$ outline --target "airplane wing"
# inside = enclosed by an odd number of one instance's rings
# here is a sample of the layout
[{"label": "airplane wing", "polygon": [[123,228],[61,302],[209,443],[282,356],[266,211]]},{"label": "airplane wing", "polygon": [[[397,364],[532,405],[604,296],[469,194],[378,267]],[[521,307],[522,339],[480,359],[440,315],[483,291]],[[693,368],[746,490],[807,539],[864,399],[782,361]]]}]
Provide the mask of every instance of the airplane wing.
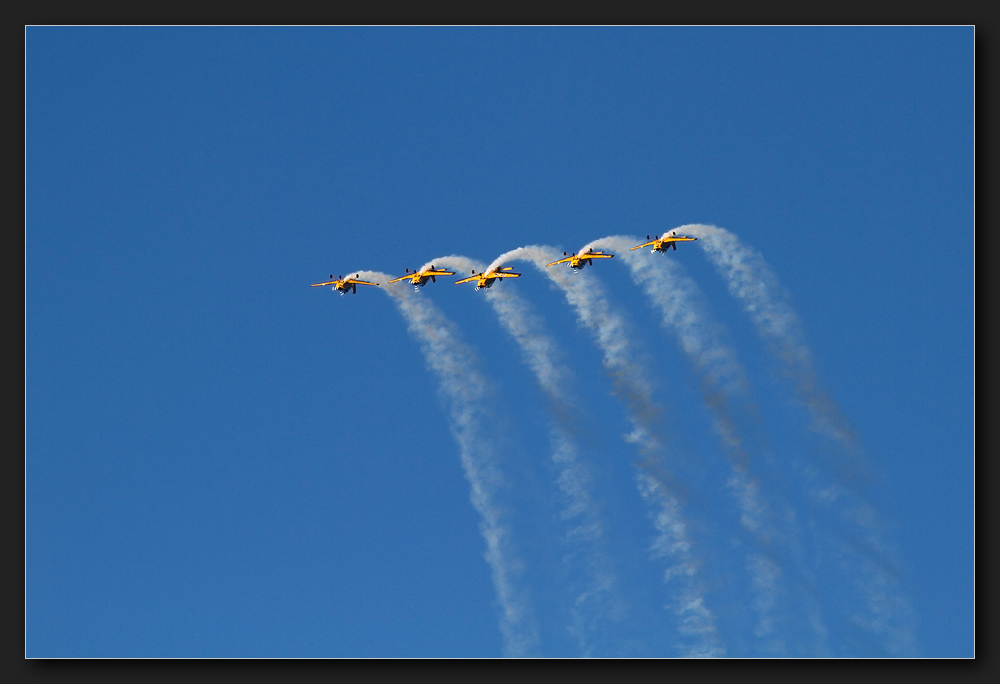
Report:
[{"label": "airplane wing", "polygon": [[310,286],[314,287],[319,286],[334,285],[340,282],[341,281],[336,281],[331,281],[313,284]]},{"label": "airplane wing", "polygon": [[401,277],[388,281],[388,285],[389,284],[393,283],[412,278],[412,274],[408,274]]},{"label": "airplane wing", "polygon": [[379,284],[356,279],[349,278],[345,280],[345,284],[360,284],[365,285],[376,286]]},{"label": "airplane wing", "polygon": [[507,277],[514,278],[522,276],[518,273],[498,271],[490,275],[491,277],[502,278],[509,278]]},{"label": "airplane wing", "polygon": [[656,240],[653,240],[639,245],[629,249],[632,251],[648,246],[654,245],[656,242]]},{"label": "airplane wing", "polygon": [[473,276],[457,281],[453,284],[460,284],[474,281],[478,280],[480,276],[478,275],[473,275]]},{"label": "airplane wing", "polygon": [[549,266],[556,265],[562,263],[570,262],[574,257],[572,256],[568,256],[564,258],[548,264],[546,264],[547,268]]},{"label": "airplane wing", "polygon": [[587,259],[596,258],[613,258],[614,255],[601,252],[593,252],[582,256]]},{"label": "airplane wing", "polygon": [[433,269],[426,271],[422,272],[421,275],[438,276],[443,276],[454,275],[456,272],[450,272],[443,270],[438,270]]}]

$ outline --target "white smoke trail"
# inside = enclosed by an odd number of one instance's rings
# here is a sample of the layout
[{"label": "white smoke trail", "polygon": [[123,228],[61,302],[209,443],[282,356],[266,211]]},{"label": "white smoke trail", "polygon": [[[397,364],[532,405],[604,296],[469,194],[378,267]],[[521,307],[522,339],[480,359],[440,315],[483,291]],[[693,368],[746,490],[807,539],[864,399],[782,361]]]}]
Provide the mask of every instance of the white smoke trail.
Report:
[{"label": "white smoke trail", "polygon": [[849,617],[854,624],[882,641],[887,654],[899,656],[915,653],[912,608],[899,583],[894,551],[883,540],[883,527],[873,506],[857,488],[858,483],[868,477],[868,466],[858,439],[838,406],[822,389],[807,346],[801,322],[790,302],[789,295],[758,252],[744,244],[730,232],[714,226],[692,224],[681,226],[676,230],[699,238],[698,242],[726,281],[731,294],[740,301],[761,336],[780,363],[782,373],[792,384],[796,396],[810,414],[812,430],[841,447],[841,461],[825,466],[815,462],[805,472],[810,481],[810,496],[817,505],[832,511],[848,524],[857,540],[843,539],[833,551],[844,572],[856,581],[858,590],[864,597],[865,609]]},{"label": "white smoke trail", "polygon": [[[550,410],[556,422],[551,428],[552,460],[557,472],[557,484],[563,495],[562,523],[566,528],[563,541],[568,550],[564,558],[572,576],[579,573],[583,576],[573,589],[570,632],[576,638],[584,655],[591,656],[600,645],[593,643],[604,622],[620,620],[625,609],[617,588],[618,581],[612,563],[604,550],[605,526],[599,508],[591,493],[592,479],[588,467],[579,459],[579,450],[572,433],[578,425],[577,412],[567,389],[572,381],[572,372],[558,360],[559,352],[553,338],[547,334],[541,318],[534,314],[526,302],[508,289],[494,287],[486,291],[486,297],[504,328],[514,338],[548,401]],[[463,256],[451,255],[434,259],[421,267],[421,271],[433,266],[468,272],[485,272],[485,265]]]},{"label": "white smoke trail", "polygon": [[653,545],[653,555],[672,564],[664,574],[664,581],[668,583],[676,576],[680,585],[674,608],[677,617],[679,633],[688,640],[681,645],[684,655],[697,657],[725,655],[725,650],[718,637],[714,616],[704,603],[702,586],[697,576],[697,562],[692,554],[686,526],[679,513],[679,504],[667,485],[671,478],[660,462],[665,444],[659,435],[662,425],[660,411],[652,399],[652,389],[642,368],[634,359],[624,318],[612,309],[599,283],[582,273],[572,276],[562,268],[546,268],[546,264],[562,256],[553,247],[529,246],[516,249],[499,256],[488,268],[492,268],[517,260],[528,261],[549,277],[562,291],[576,312],[580,322],[592,332],[602,352],[604,366],[612,378],[618,395],[626,404],[633,430],[625,439],[637,445],[642,455],[637,476],[639,490],[647,504],[656,509],[654,523],[659,534]]},{"label": "white smoke trail", "polygon": [[[498,446],[483,427],[491,423],[485,401],[491,385],[479,371],[473,352],[460,338],[457,326],[426,298],[414,293],[406,285],[394,284],[382,287],[392,297],[407,322],[408,328],[418,341],[428,365],[439,379],[440,393],[449,413],[452,433],[459,447],[461,463],[471,489],[470,500],[481,517],[480,529],[487,546],[485,557],[492,571],[492,579],[502,612],[500,623],[505,655],[520,657],[535,654],[539,641],[538,628],[531,602],[520,584],[525,565],[518,557],[508,516],[499,501],[505,483],[498,464]],[[360,271],[358,277],[385,284],[393,277],[373,271]]]},{"label": "white smoke trail", "polygon": [[[747,403],[748,381],[734,351],[721,340],[718,325],[712,320],[704,297],[697,285],[674,261],[652,257],[645,251],[629,251],[642,241],[629,236],[609,236],[591,242],[580,249],[580,254],[592,249],[607,249],[614,252],[628,266],[633,279],[661,311],[663,326],[672,332],[700,378],[705,403],[712,413],[714,428],[733,469],[727,484],[735,496],[740,513],[740,525],[754,543],[754,548],[747,553],[746,563],[757,621],[755,634],[765,655],[785,655],[788,651],[786,638],[796,627],[787,623],[792,613],[798,609],[792,602],[782,568],[776,559],[781,547],[797,547],[791,552],[795,558],[801,555],[794,540],[778,523],[772,504],[761,491],[761,483],[751,470],[751,457],[734,415],[739,410],[756,419],[756,411]],[[810,624],[820,624],[817,606],[811,606]],[[796,603],[809,603],[809,597],[798,596]],[[790,508],[786,504],[783,518],[788,519]],[[823,652],[821,643],[814,647]]]},{"label": "white smoke trail", "polygon": [[741,243],[735,235],[721,228],[691,223],[675,229],[699,238],[698,243],[725,279],[732,295],[741,301],[761,336],[772,346],[772,350],[782,363],[784,375],[794,383],[797,394],[808,409],[813,420],[812,429],[839,443],[853,456],[859,455],[857,437],[835,402],[822,391],[813,365],[800,320],[791,304],[789,295],[757,251]]}]

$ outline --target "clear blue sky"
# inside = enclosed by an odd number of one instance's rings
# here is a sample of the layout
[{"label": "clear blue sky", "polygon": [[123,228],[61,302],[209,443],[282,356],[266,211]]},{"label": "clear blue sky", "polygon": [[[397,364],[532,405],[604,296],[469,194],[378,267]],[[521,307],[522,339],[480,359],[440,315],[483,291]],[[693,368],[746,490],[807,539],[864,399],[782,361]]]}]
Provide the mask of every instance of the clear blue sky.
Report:
[{"label": "clear blue sky", "polygon": [[[504,646],[485,544],[435,377],[391,298],[373,287],[344,298],[309,284],[359,268],[400,274],[440,255],[461,254],[486,262],[517,246],[546,243],[569,251],[604,235],[659,233],[690,222],[722,226],[761,253],[792,297],[824,387],[855,428],[878,474],[871,496],[898,547],[896,577],[912,604],[920,655],[974,656],[974,30],[955,28],[30,28],[26,29],[26,654],[31,656],[499,656]],[[615,543],[610,554],[628,604],[620,624],[624,654],[673,656],[665,586],[646,550],[655,532],[635,488],[627,421],[591,337],[542,274],[523,263],[523,278],[501,284],[530,301],[576,374],[575,390],[591,436],[582,442]],[[513,343],[479,293],[443,280],[420,291],[453,320],[497,391],[492,411],[510,449],[502,463],[541,634],[541,655],[578,655],[569,638],[550,505],[554,492],[545,401]],[[679,448],[708,464],[722,463],[691,367],[619,259],[592,269],[631,328]],[[779,468],[810,448],[807,429],[767,349],[697,243],[669,253],[701,287],[749,376]],[[707,555],[707,595],[730,655],[755,654],[734,607],[746,598],[712,589],[745,581]],[[877,645],[844,637],[839,594],[811,588],[828,621],[830,655],[878,654]],[[703,494],[689,509],[722,507],[727,491],[689,482]]]}]

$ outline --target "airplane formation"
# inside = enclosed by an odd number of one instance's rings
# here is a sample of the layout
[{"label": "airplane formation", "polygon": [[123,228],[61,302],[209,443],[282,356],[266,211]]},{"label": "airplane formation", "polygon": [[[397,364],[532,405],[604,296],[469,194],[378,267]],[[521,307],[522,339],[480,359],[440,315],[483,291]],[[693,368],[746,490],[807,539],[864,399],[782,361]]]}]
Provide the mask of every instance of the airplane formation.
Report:
[{"label": "airplane formation", "polygon": [[[456,285],[476,281],[476,290],[491,288],[496,281],[506,278],[517,278],[523,274],[513,272],[513,267],[498,266],[478,274],[473,269],[470,277],[455,281]],[[581,254],[564,252],[564,258],[545,265],[549,267],[565,263],[575,272],[587,265],[592,265],[594,259],[613,259],[613,254],[589,249]],[[432,265],[427,269],[421,271],[406,269],[406,274],[387,282],[387,284],[408,280],[416,290],[425,285],[427,281],[436,282],[436,277],[455,275],[455,272],[437,269]],[[677,242],[694,241],[698,238],[687,236],[678,236],[675,230],[668,235],[648,237],[646,242],[629,249],[633,251],[645,247],[653,247],[649,252],[663,254],[671,248],[675,250]],[[356,294],[356,285],[378,286],[380,284],[358,280],[359,273],[352,278],[345,278],[341,276],[335,279],[330,275],[331,280],[310,285],[314,287],[330,285],[343,296],[349,292]]]}]

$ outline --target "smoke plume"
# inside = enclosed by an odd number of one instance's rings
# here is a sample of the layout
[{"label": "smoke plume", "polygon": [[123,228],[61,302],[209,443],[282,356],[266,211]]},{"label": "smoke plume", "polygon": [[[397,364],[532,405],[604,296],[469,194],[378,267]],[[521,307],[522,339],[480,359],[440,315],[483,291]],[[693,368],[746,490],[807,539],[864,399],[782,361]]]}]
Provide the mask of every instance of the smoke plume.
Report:
[{"label": "smoke plume", "polygon": [[[480,372],[473,352],[460,338],[457,326],[426,298],[399,283],[382,287],[393,299],[406,321],[410,332],[418,341],[428,366],[438,379],[441,398],[447,409],[452,433],[459,447],[461,463],[471,490],[470,497],[473,506],[481,517],[480,530],[487,546],[485,557],[491,569],[493,583],[502,612],[500,622],[505,654],[511,656],[535,655],[540,640],[533,607],[521,580],[525,567],[516,550],[509,515],[500,502],[506,484],[499,466],[500,449],[495,438],[485,428],[493,422],[488,412],[486,398],[491,385]],[[386,284],[391,276],[373,271],[360,271],[358,277]]]}]

